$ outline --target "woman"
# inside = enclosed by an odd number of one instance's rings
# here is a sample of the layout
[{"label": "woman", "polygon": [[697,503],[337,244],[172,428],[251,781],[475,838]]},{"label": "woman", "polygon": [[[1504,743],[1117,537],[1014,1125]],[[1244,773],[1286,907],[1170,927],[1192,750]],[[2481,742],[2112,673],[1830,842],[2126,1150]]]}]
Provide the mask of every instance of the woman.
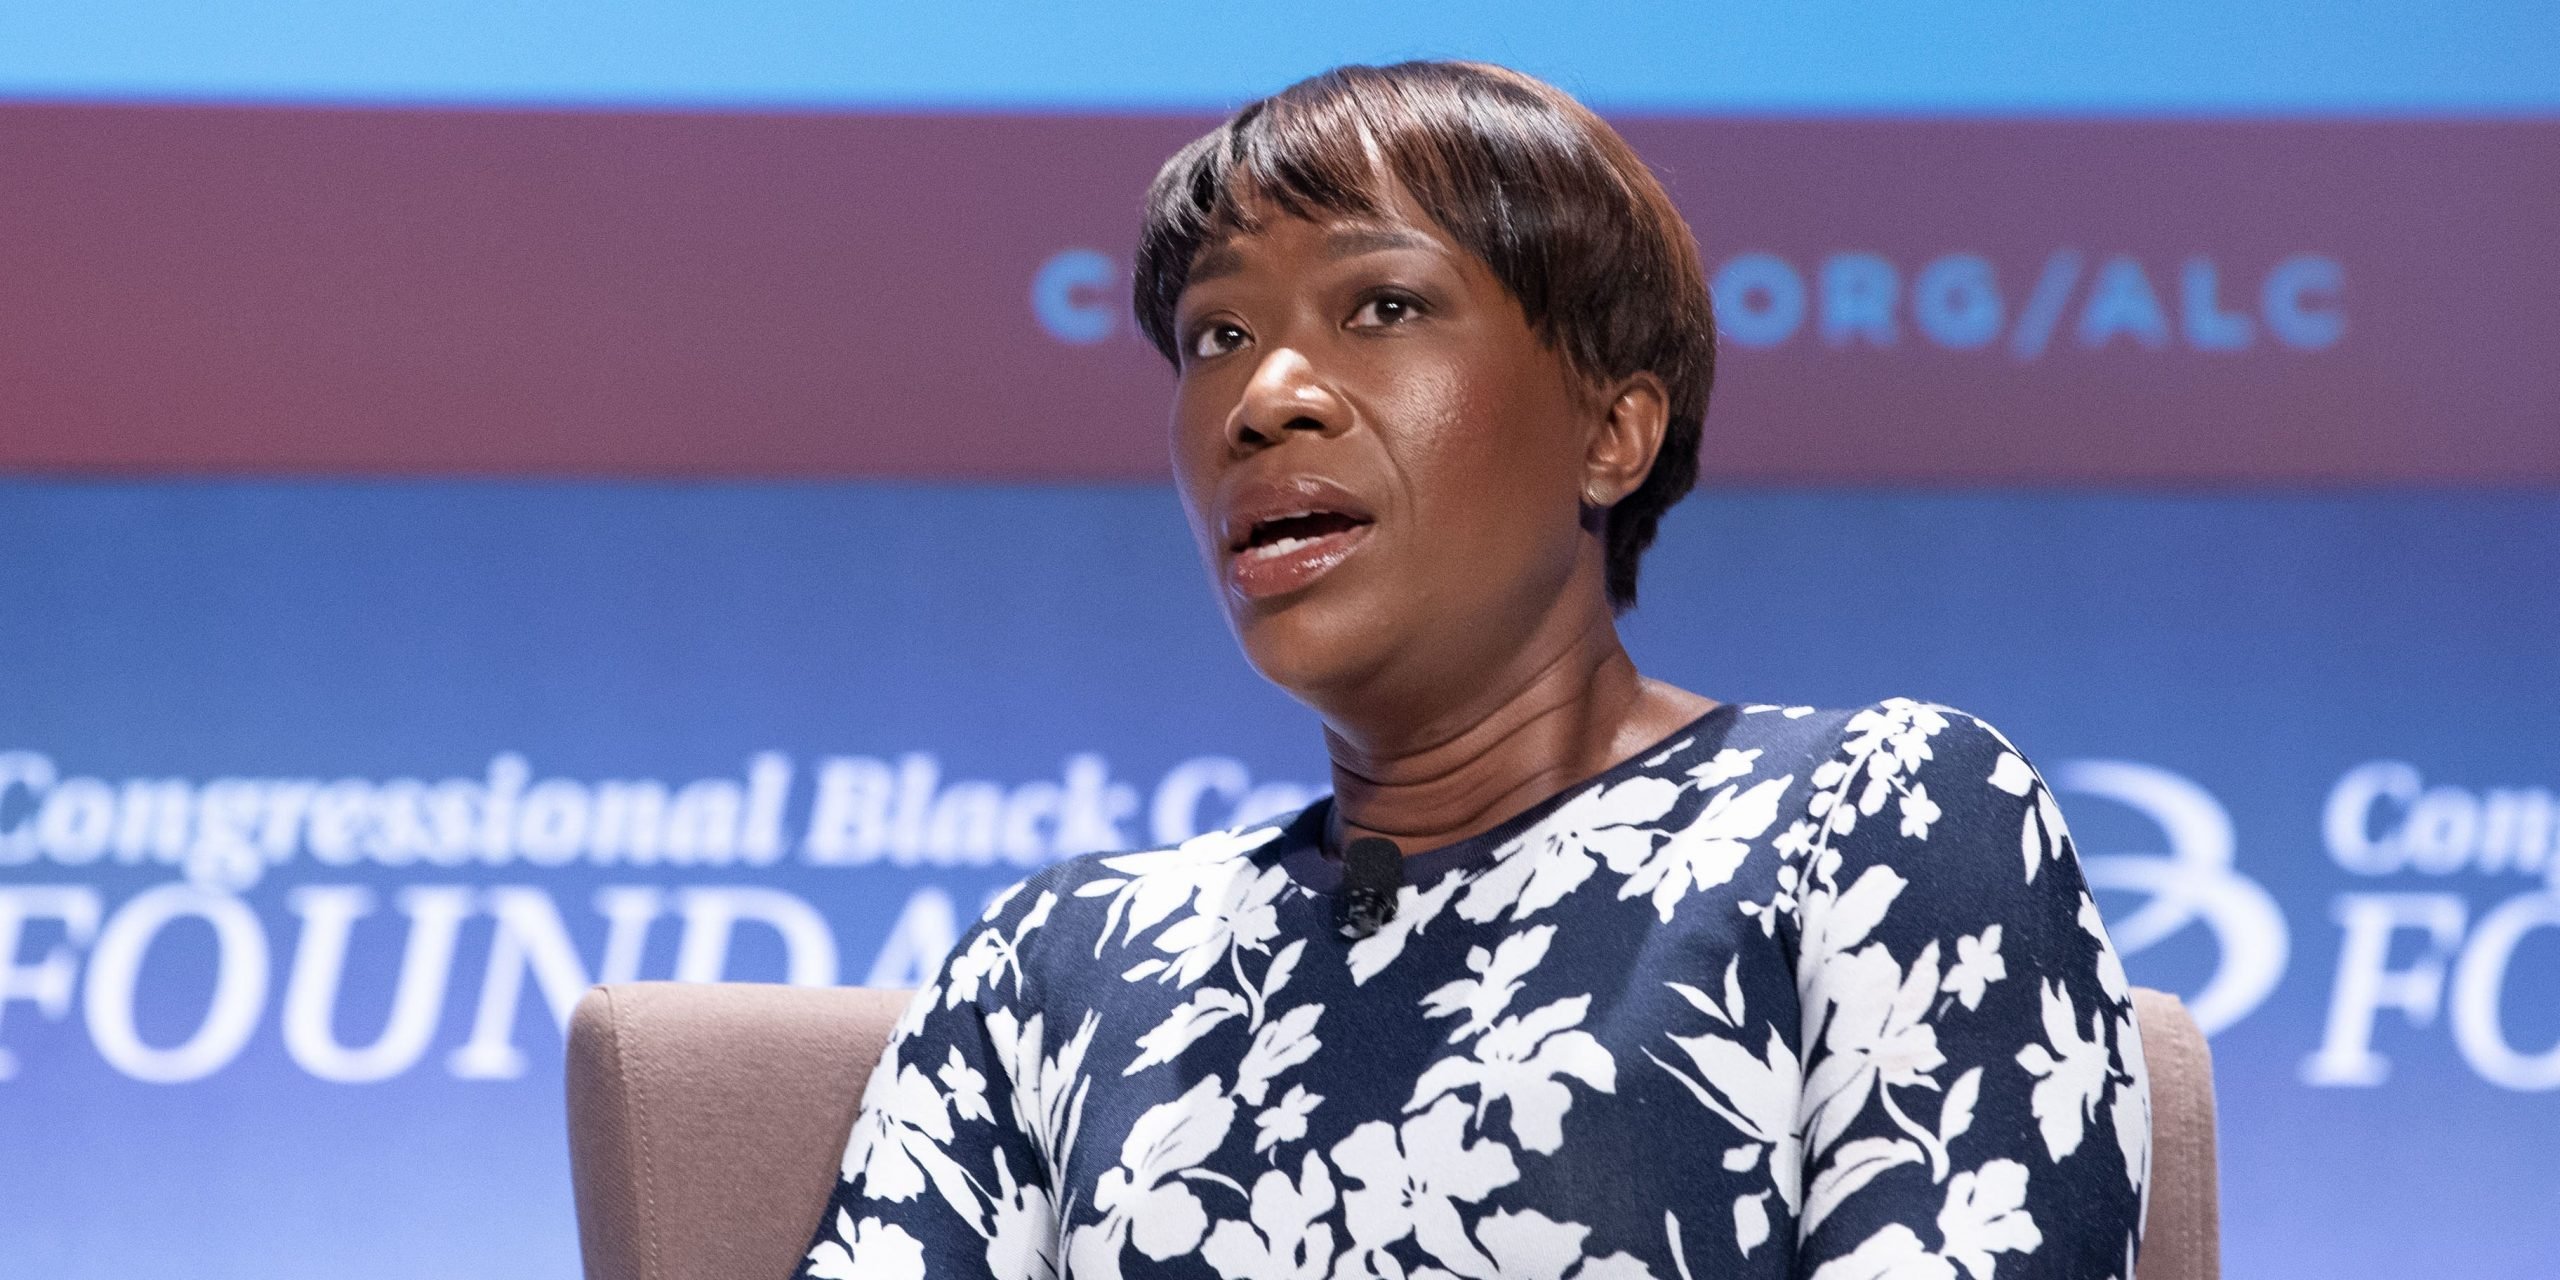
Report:
[{"label": "woman", "polygon": [[[1286,823],[1054,865],[996,901],[912,1005],[872,1082],[803,1276],[1535,1277],[1544,1280],[2057,1276],[2129,1280],[2148,1158],[2148,1094],[2129,996],[2047,788],[1997,731],[1965,713],[1896,699],[1853,711],[1721,703],[1639,676],[1615,633],[1659,517],[1692,486],[1712,369],[1712,321],[1692,238],[1650,173],[1610,128],[1551,86],[1489,65],[1418,63],[1331,71],[1250,107],[1170,160],[1152,188],[1136,278],[1139,321],[1177,369],[1172,448],[1187,513],[1234,629],[1254,665],[1323,718],[1335,792]],[[1384,873],[1393,917],[1342,909]]]}]

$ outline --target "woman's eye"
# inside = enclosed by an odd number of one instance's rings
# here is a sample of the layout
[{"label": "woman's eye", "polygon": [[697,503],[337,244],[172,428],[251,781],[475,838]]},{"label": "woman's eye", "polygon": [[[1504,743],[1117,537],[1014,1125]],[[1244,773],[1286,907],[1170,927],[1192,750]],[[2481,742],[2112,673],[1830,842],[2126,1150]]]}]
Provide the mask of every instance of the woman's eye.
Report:
[{"label": "woman's eye", "polygon": [[1404,323],[1420,313],[1420,306],[1415,300],[1395,295],[1385,295],[1369,299],[1356,310],[1350,322],[1353,327],[1388,326]]},{"label": "woman's eye", "polygon": [[1241,346],[1247,337],[1240,327],[1231,323],[1215,323],[1203,327],[1192,337],[1190,355],[1194,358],[1205,359],[1228,353]]}]

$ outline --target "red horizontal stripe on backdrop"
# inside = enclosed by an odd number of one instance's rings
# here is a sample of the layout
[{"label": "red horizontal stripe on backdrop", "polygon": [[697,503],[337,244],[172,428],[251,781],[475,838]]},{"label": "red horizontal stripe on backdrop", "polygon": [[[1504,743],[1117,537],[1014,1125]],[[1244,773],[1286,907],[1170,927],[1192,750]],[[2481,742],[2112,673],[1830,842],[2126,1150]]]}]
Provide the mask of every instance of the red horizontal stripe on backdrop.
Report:
[{"label": "red horizontal stripe on backdrop", "polygon": [[[1210,121],[1172,118],[618,114],[25,106],[0,111],[0,469],[68,472],[1131,479],[1162,477],[1169,373],[1130,328],[1123,291],[1141,190],[1160,160]],[[2201,122],[1633,120],[1623,126],[1693,219],[1720,282],[1728,339],[1706,457],[1711,477],[1776,484],[2560,482],[2560,122]]]}]

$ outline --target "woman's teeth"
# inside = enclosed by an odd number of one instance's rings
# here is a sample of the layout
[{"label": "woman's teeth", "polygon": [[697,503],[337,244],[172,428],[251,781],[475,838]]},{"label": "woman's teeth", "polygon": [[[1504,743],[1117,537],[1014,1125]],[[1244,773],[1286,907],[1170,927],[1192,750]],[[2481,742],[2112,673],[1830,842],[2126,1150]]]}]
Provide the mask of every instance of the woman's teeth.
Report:
[{"label": "woman's teeth", "polygon": [[1270,543],[1257,545],[1248,549],[1244,554],[1249,558],[1268,559],[1284,555],[1297,549],[1310,545],[1319,540],[1319,536],[1285,537]]}]

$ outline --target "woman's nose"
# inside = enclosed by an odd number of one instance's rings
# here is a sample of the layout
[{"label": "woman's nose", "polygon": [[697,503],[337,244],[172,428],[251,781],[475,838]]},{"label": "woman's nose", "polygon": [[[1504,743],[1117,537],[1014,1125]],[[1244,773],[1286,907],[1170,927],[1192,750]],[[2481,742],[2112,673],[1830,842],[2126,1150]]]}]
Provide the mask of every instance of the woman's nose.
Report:
[{"label": "woman's nose", "polygon": [[1260,361],[1228,420],[1226,433],[1229,449],[1243,454],[1278,443],[1292,431],[1311,431],[1321,434],[1336,434],[1348,425],[1348,415],[1342,402],[1304,354],[1291,347],[1276,347]]}]

